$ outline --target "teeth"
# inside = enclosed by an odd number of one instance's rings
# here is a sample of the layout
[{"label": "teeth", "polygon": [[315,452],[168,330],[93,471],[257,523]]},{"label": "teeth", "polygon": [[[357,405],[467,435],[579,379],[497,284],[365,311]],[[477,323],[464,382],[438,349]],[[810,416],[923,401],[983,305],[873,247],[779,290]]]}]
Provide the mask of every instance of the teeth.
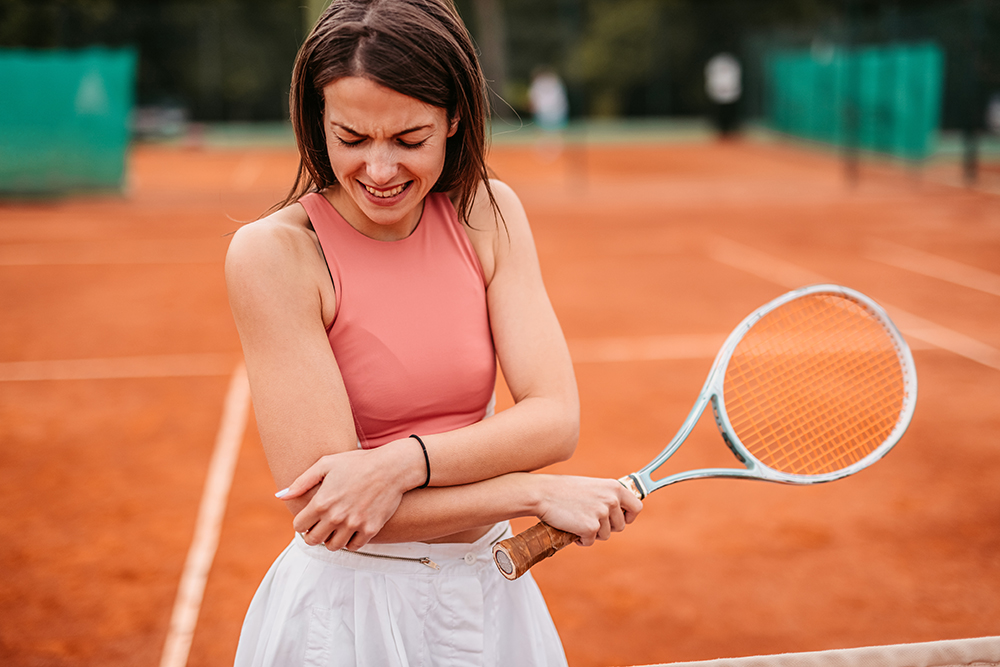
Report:
[{"label": "teeth", "polygon": [[367,185],[363,184],[366,190],[373,195],[382,198],[387,198],[395,196],[402,192],[405,188],[405,184],[396,187],[390,190],[384,191],[377,190]]}]

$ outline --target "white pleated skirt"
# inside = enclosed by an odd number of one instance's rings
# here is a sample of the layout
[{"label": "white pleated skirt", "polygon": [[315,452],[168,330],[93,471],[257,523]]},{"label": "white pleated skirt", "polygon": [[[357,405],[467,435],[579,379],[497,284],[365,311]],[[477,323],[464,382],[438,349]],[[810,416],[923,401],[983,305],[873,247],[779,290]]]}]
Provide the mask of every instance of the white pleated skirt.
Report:
[{"label": "white pleated skirt", "polygon": [[429,667],[433,666],[520,667],[566,666],[566,660],[559,637],[537,585],[528,573],[512,583],[501,576],[491,558],[491,545],[510,534],[509,524],[503,521],[475,543],[366,545],[359,553],[308,546],[298,534],[272,565],[252,600],[244,622],[235,661],[236,667]]}]

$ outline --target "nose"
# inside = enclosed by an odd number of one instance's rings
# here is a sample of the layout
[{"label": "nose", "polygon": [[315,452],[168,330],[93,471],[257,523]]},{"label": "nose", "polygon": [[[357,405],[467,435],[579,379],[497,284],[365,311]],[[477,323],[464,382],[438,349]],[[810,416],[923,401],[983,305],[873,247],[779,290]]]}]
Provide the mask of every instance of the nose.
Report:
[{"label": "nose", "polygon": [[398,165],[392,148],[385,146],[373,147],[367,161],[366,170],[368,175],[371,180],[373,185],[385,185],[390,184],[397,174],[398,170]]}]

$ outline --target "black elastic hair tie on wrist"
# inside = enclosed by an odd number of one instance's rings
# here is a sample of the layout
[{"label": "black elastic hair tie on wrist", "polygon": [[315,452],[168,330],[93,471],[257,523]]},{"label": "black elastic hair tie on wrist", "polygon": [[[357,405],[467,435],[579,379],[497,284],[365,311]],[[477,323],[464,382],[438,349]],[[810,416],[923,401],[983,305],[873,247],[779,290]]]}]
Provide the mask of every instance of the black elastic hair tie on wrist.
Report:
[{"label": "black elastic hair tie on wrist", "polygon": [[428,454],[424,443],[420,437],[416,434],[412,434],[408,437],[415,439],[420,444],[425,461],[426,471],[426,478],[424,483],[416,488],[420,489],[425,488],[429,485],[431,474]]}]

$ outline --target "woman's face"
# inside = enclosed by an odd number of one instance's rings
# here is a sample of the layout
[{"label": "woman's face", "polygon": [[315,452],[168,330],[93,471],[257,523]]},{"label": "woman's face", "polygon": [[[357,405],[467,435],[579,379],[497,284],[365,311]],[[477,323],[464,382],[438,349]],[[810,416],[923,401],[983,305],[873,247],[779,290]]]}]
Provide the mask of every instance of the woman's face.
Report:
[{"label": "woman's face", "polygon": [[411,234],[420,220],[423,200],[438,180],[444,166],[446,141],[457,130],[457,120],[449,121],[445,110],[414,99],[362,77],[343,77],[324,87],[324,124],[328,155],[339,186],[330,189],[329,197],[347,221],[361,233],[378,240],[398,240]]}]

